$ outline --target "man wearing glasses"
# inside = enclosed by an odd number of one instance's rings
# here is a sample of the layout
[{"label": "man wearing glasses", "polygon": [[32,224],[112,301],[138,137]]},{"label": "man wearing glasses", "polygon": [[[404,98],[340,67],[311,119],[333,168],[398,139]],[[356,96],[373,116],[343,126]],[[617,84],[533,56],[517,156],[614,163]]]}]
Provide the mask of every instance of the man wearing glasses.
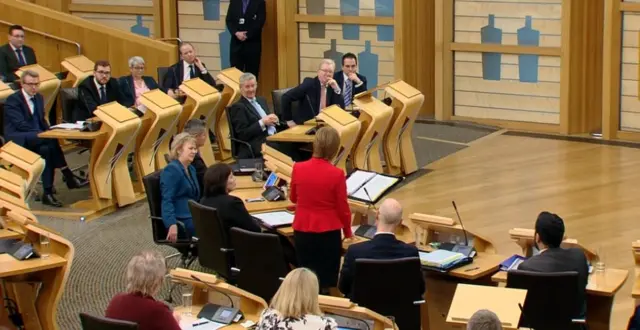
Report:
[{"label": "man wearing glasses", "polygon": [[94,70],[94,75],[86,77],[78,88],[78,100],[73,121],[82,121],[94,117],[93,113],[98,106],[115,101],[123,104],[123,98],[117,80],[111,77],[111,67],[108,61],[103,60],[95,61]]},{"label": "man wearing glasses", "polygon": [[346,53],[342,58],[342,70],[335,73],[333,78],[335,79],[339,86],[341,86],[345,109],[349,109],[352,103],[354,95],[363,92],[367,90],[367,81],[366,77],[358,73],[357,74],[358,67],[356,54],[351,53]]},{"label": "man wearing glasses", "polygon": [[43,139],[38,137],[39,133],[48,130],[49,126],[44,117],[44,97],[38,93],[39,83],[39,73],[27,69],[21,76],[21,89],[7,98],[4,110],[4,130],[6,139],[13,142],[38,154],[45,160],[45,167],[41,177],[44,191],[41,200],[43,204],[62,208],[62,203],[55,198],[53,187],[54,177],[56,168],[61,170],[69,189],[79,188],[87,184],[86,180],[81,180],[73,175],[72,171],[68,167],[64,155],[56,139]]},{"label": "man wearing glasses", "polygon": [[[320,64],[315,78],[305,78],[302,83],[286,92],[282,97],[281,103],[283,120],[290,127],[301,124],[308,120],[316,117],[323,109],[332,105],[338,105],[344,109],[344,100],[341,94],[342,90],[338,83],[333,78],[335,67],[335,62],[330,59],[323,59]],[[298,102],[298,107],[294,114],[292,110],[292,102]]]},{"label": "man wearing glasses", "polygon": [[36,64],[37,62],[36,56],[34,50],[30,47],[24,45],[25,36],[25,32],[22,26],[18,25],[13,25],[9,27],[8,43],[0,47],[0,80],[7,82],[13,82],[16,78],[14,72],[21,67],[28,65]]}]

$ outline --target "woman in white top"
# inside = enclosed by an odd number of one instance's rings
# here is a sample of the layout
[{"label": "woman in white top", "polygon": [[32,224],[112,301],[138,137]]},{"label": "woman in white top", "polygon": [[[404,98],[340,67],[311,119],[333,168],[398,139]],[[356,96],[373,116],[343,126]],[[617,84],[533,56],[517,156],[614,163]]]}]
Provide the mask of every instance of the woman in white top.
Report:
[{"label": "woman in white top", "polygon": [[263,311],[257,326],[257,330],[269,330],[273,329],[296,330],[333,330],[337,329],[337,323],[332,318],[324,317],[320,309],[318,301],[319,284],[316,276],[313,272],[306,268],[297,268],[289,273],[285,278],[279,289],[274,296],[269,307]]}]

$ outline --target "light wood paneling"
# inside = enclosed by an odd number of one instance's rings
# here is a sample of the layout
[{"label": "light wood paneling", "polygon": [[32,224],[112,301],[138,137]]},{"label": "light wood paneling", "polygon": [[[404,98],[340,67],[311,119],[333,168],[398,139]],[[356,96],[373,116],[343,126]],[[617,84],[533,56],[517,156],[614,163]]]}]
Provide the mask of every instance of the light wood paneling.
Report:
[{"label": "light wood paneling", "polygon": [[[176,46],[157,41],[86,20],[78,17],[16,0],[3,0],[0,4],[0,19],[11,22],[19,22],[23,25],[38,30],[79,42],[83,48],[83,54],[92,60],[107,59],[112,63],[113,76],[121,76],[129,73],[127,61],[132,56],[138,55],[145,59],[147,70],[153,76],[157,67],[169,65],[177,60],[177,53]],[[36,36],[27,35],[27,44],[33,46],[38,54],[39,61],[51,63],[48,69],[55,72],[61,70],[59,63],[65,57],[76,54],[51,49],[47,47],[46,41]],[[53,58],[57,55],[61,58]],[[6,38],[3,33],[2,38]]]},{"label": "light wood paneling", "polygon": [[[586,246],[595,249],[601,247],[605,250],[607,267],[633,270],[634,260],[629,251],[629,243],[640,237],[640,229],[637,225],[637,215],[640,209],[637,199],[640,189],[637,183],[640,179],[640,149],[609,146],[594,144],[509,136],[494,136],[474,141],[471,146],[433,163],[425,167],[432,171],[391,193],[389,197],[398,199],[403,206],[405,215],[417,212],[455,218],[455,212],[451,205],[451,200],[455,200],[467,230],[474,231],[493,242],[499,254],[506,256],[521,252],[520,247],[511,240],[508,231],[514,227],[533,228],[537,215],[542,211],[554,212],[564,219],[567,236],[574,238]],[[626,323],[633,312],[630,292],[634,281],[630,278],[617,294],[614,304],[610,329],[626,329]]]},{"label": "light wood paneling", "polygon": [[[138,15],[120,14],[98,13],[72,12],[73,15],[90,21],[127,32],[132,32],[131,30],[133,26],[137,25],[138,21]],[[155,26],[153,16],[142,16],[141,19],[143,28],[149,28],[149,36],[152,38],[156,37],[155,32]]]},{"label": "light wood paneling", "polygon": [[636,130],[640,129],[640,101],[638,97],[638,70],[639,48],[638,39],[640,36],[640,13],[623,12],[622,39],[622,52],[621,57],[622,67],[620,81],[621,90],[620,113],[620,130]]}]

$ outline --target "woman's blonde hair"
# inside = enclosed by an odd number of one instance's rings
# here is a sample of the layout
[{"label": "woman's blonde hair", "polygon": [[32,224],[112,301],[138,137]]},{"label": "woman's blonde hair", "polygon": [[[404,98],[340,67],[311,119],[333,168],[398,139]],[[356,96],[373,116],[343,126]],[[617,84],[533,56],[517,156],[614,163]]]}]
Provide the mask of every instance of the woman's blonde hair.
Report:
[{"label": "woman's blonde hair", "polygon": [[313,145],[313,157],[322,158],[327,160],[331,160],[336,154],[340,145],[340,139],[337,131],[333,128],[329,126],[325,126],[316,131],[315,139]]},{"label": "woman's blonde hair", "polygon": [[196,144],[196,140],[194,136],[188,133],[184,132],[183,133],[177,134],[174,138],[171,144],[169,157],[171,160],[175,160],[179,158],[179,153],[185,144],[189,142],[194,142],[192,143]]},{"label": "woman's blonde hair", "polygon": [[310,270],[306,268],[297,268],[289,273],[281,284],[280,287],[272,299],[270,307],[280,313],[283,317],[300,318],[308,314],[318,315],[322,315],[318,301],[319,284],[316,275]]},{"label": "woman's blonde hair", "polygon": [[133,257],[128,264],[126,274],[126,291],[129,293],[133,293],[138,292],[144,295],[152,296],[156,294],[162,285],[163,279],[166,273],[166,266],[164,257],[158,251],[144,251]]}]

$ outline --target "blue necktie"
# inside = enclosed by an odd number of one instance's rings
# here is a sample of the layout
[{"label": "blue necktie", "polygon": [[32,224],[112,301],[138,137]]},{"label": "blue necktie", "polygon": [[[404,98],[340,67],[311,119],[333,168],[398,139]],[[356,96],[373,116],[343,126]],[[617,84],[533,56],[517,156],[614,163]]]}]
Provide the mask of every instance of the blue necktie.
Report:
[{"label": "blue necktie", "polygon": [[345,108],[349,106],[351,104],[352,100],[352,86],[353,82],[351,80],[347,79],[345,85],[344,98],[344,102]]},{"label": "blue necktie", "polygon": [[[250,102],[256,110],[261,118],[266,117],[267,115],[265,111],[260,105],[254,97]],[[273,126],[267,126],[267,131],[269,135],[272,135],[276,133],[276,128]]]},{"label": "blue necktie", "polygon": [[17,47],[16,52],[18,58],[18,62],[20,66],[25,66],[26,64],[26,62],[22,52],[22,49]]},{"label": "blue necktie", "polygon": [[248,9],[249,1],[250,0],[242,0],[243,10],[243,14],[246,13],[247,7]]},{"label": "blue necktie", "polygon": [[101,86],[100,89],[100,103],[103,104],[107,103],[107,97],[106,93],[105,86]]}]

